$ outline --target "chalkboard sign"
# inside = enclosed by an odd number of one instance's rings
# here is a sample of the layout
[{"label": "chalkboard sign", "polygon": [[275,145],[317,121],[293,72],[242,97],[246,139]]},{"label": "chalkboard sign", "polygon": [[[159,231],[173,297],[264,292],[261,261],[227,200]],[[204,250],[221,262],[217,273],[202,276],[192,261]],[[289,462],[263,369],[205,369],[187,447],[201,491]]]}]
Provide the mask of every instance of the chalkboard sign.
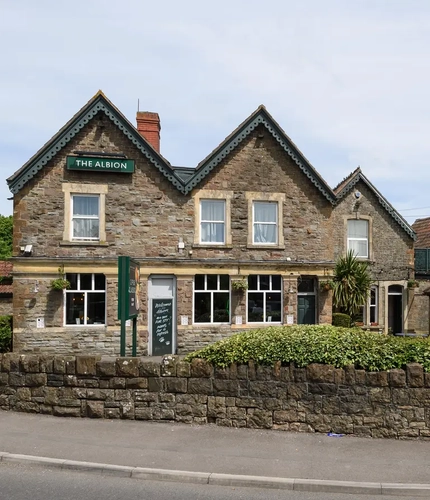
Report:
[{"label": "chalkboard sign", "polygon": [[158,355],[171,354],[173,353],[172,338],[173,328],[172,330],[173,322],[173,299],[152,299],[152,355],[156,356]]}]

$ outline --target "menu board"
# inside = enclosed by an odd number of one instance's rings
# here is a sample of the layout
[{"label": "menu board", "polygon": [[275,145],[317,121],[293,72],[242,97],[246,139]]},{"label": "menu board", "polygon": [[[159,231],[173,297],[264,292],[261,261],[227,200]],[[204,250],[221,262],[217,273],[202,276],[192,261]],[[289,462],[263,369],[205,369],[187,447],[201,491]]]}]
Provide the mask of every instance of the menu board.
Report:
[{"label": "menu board", "polygon": [[152,355],[157,356],[157,355],[172,354],[173,352],[172,339],[173,328],[173,299],[152,299]]}]

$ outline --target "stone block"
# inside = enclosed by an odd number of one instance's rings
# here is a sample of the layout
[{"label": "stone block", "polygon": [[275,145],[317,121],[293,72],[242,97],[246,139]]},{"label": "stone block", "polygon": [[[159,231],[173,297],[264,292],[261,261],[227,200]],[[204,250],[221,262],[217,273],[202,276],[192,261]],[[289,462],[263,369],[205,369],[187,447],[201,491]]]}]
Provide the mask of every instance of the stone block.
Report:
[{"label": "stone block", "polygon": [[7,372],[3,372],[5,373],[0,373],[0,387],[3,386],[7,386],[9,382],[9,376]]},{"label": "stone block", "polygon": [[65,374],[66,372],[66,361],[64,357],[65,356],[55,356],[53,362],[53,372],[56,374]]},{"label": "stone block", "polygon": [[126,381],[126,385],[127,389],[147,389],[148,387],[148,379],[143,377],[139,377],[135,378],[129,378],[125,379]]},{"label": "stone block", "polygon": [[195,378],[189,378],[188,381],[188,394],[193,394],[212,395],[213,393],[212,380],[209,378],[201,378],[203,379]]},{"label": "stone block", "polygon": [[33,413],[39,413],[39,404],[34,402],[23,401],[19,401],[14,405],[13,410],[18,412]]},{"label": "stone block", "polygon": [[192,360],[191,365],[191,377],[198,378],[208,378],[213,377],[214,369],[212,365],[205,360],[196,358]]},{"label": "stone block", "polygon": [[272,427],[273,423],[272,413],[268,411],[254,408],[249,408],[247,411],[247,427],[252,428],[264,428],[269,429]]},{"label": "stone block", "polygon": [[135,419],[138,420],[153,420],[153,408],[149,407],[144,408],[140,407],[142,408],[135,408]]},{"label": "stone block", "polygon": [[107,419],[119,419],[120,417],[120,409],[118,408],[105,408],[104,413],[104,418]]},{"label": "stone block", "polygon": [[103,402],[97,401],[88,401],[86,404],[86,416],[90,418],[103,418],[104,416],[104,407]]},{"label": "stone block", "polygon": [[98,360],[99,362],[99,357],[93,356],[76,356],[76,374],[83,376],[95,376],[97,372],[96,367]]},{"label": "stone block", "polygon": [[114,377],[116,373],[116,362],[113,360],[104,360],[102,359],[96,363],[96,372],[97,376],[102,377]]},{"label": "stone block", "polygon": [[64,358],[65,364],[65,373],[69,375],[73,375],[76,374],[76,358],[73,356],[67,356]]},{"label": "stone block", "polygon": [[[279,385],[278,381],[263,381],[258,380],[254,381],[249,381],[249,396],[254,397],[263,397],[272,398],[277,397]],[[243,392],[244,391],[240,391],[242,396]],[[235,393],[231,395],[236,395]]]},{"label": "stone block", "polygon": [[380,372],[367,372],[366,375],[366,385],[371,386],[385,387],[388,386],[388,372],[382,371]]},{"label": "stone block", "polygon": [[54,406],[53,409],[52,413],[54,416],[65,417],[81,417],[81,408],[79,407],[72,407]]},{"label": "stone block", "polygon": [[125,378],[119,377],[112,377],[114,378],[110,379],[109,387],[113,389],[125,389],[126,385],[126,383]]},{"label": "stone block", "polygon": [[54,361],[55,357],[53,355],[41,354],[39,358],[39,362],[40,372],[49,373],[53,373],[54,371]]},{"label": "stone block", "polygon": [[19,387],[16,392],[16,396],[19,401],[31,401],[32,395],[31,396],[31,391],[29,388],[25,387]]},{"label": "stone block", "polygon": [[[186,393],[187,391],[187,379],[185,378],[166,378],[163,380],[164,384],[164,390],[169,393]],[[151,379],[151,381],[152,381],[156,379]]]},{"label": "stone block", "polygon": [[14,372],[10,372],[9,377],[9,384],[12,388],[13,387],[25,386],[25,374],[21,373]]},{"label": "stone block", "polygon": [[27,373],[25,376],[25,384],[29,387],[45,386],[47,383],[47,374],[45,373]]},{"label": "stone block", "polygon": [[160,378],[148,378],[148,390],[151,392],[162,392],[164,389],[164,380]]},{"label": "stone block", "polygon": [[161,373],[161,369],[160,364],[152,361],[148,361],[143,359],[140,359],[139,364],[139,375],[142,377],[160,377]]},{"label": "stone block", "polygon": [[130,390],[126,390],[116,389],[114,392],[114,400],[123,402],[124,401],[131,401],[132,399],[131,392]]},{"label": "stone block", "polygon": [[132,377],[134,378],[139,377],[139,358],[126,358],[116,358],[116,375],[120,377]]},{"label": "stone block", "polygon": [[179,377],[183,378],[187,378],[191,376],[191,367],[190,363],[181,361],[177,363],[176,368],[176,375]]},{"label": "stone block", "polygon": [[407,382],[410,387],[424,387],[424,373],[423,366],[417,363],[411,363],[406,366],[406,370]]},{"label": "stone block", "polygon": [[406,374],[404,370],[400,369],[393,369],[388,372],[389,381],[389,385],[392,387],[405,387],[406,385]]},{"label": "stone block", "polygon": [[214,395],[221,396],[227,396],[236,397],[240,396],[239,384],[239,380],[231,380],[213,379],[213,389]]},{"label": "stone block", "polygon": [[76,387],[78,384],[78,380],[76,376],[75,375],[67,374],[65,374],[63,379],[64,381],[64,385],[67,386],[72,387]]},{"label": "stone block", "polygon": [[26,373],[35,373],[39,372],[39,357],[36,355],[21,355],[20,358],[20,371]]},{"label": "stone block", "polygon": [[125,401],[121,402],[120,410],[121,412],[121,418],[126,419],[134,419],[135,417],[135,411],[134,402],[131,400],[127,401]]},{"label": "stone block", "polygon": [[240,364],[241,365],[236,365],[236,371],[238,380],[239,379],[243,379],[247,380],[248,378],[248,365]]},{"label": "stone block", "polygon": [[213,418],[225,418],[227,414],[227,411],[225,403],[225,397],[217,397],[209,396],[207,404],[207,416]]},{"label": "stone block", "polygon": [[318,382],[328,384],[334,384],[335,369],[333,366],[314,363],[307,366],[307,380],[310,382]]},{"label": "stone block", "polygon": [[179,360],[179,357],[175,355],[167,355],[163,356],[160,367],[160,375],[163,377],[174,377],[176,376],[177,368],[177,364]]}]

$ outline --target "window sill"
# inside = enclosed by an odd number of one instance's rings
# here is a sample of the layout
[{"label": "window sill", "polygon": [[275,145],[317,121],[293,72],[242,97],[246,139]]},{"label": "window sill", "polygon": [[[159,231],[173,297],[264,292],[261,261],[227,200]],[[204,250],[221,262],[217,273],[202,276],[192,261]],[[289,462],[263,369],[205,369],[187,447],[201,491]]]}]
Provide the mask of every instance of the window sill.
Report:
[{"label": "window sill", "polygon": [[194,248],[215,249],[232,249],[234,245],[230,244],[216,244],[212,243],[204,244],[199,243],[201,244],[194,244],[190,247]]},{"label": "window sill", "polygon": [[92,241],[61,241],[59,245],[62,246],[76,246],[80,247],[85,246],[93,246],[106,247],[110,245],[108,242]]},{"label": "window sill", "polygon": [[286,248],[285,245],[269,244],[248,244],[247,247],[249,249],[261,249],[265,250],[269,249],[274,250],[283,250]]}]

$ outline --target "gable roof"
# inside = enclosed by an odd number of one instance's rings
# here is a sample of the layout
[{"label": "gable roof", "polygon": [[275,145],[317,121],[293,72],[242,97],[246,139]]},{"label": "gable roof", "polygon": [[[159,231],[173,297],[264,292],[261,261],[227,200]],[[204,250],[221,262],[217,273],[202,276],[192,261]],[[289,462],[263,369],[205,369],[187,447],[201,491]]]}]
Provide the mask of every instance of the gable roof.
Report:
[{"label": "gable roof", "polygon": [[7,179],[10,191],[15,194],[45,166],[58,152],[62,150],[71,139],[100,112],[105,114],[123,133],[176,188],[183,192],[183,182],[176,174],[169,162],[165,159],[142,137],[137,130],[125,117],[106,97],[103,92],[98,91],[94,97],[85,105],[31,158],[16,172]]},{"label": "gable roof", "polygon": [[426,249],[430,248],[430,217],[421,219],[417,219],[412,225],[412,227],[416,233],[417,237],[415,245],[415,249]]},{"label": "gable roof", "polygon": [[246,119],[218,146],[203,160],[197,166],[193,175],[186,183],[186,191],[189,192],[195,187],[243,141],[250,135],[257,126],[263,125],[267,130],[275,139],[286,153],[296,164],[328,201],[334,205],[336,201],[336,197],[330,187],[319,174],[269,113],[263,105],[261,105]]},{"label": "gable roof", "polygon": [[327,200],[335,204],[336,198],[332,190],[267,111],[264,106],[260,106],[195,168],[174,167],[164,158],[141,136],[137,130],[124,116],[106,97],[100,90],[83,108],[79,111],[31,158],[17,171],[7,179],[10,191],[15,194],[29,181],[87,124],[100,112],[104,113],[137,147],[160,172],[183,194],[189,193],[229,154],[261,124],[266,128],[301,170],[311,181]]},{"label": "gable roof", "polygon": [[333,190],[339,202],[351,191],[358,182],[362,181],[376,197],[381,205],[387,212],[402,228],[412,239],[416,240],[416,235],[412,227],[407,222],[394,208],[388,201],[367,178],[362,172],[360,167],[359,167],[339,183]]}]

